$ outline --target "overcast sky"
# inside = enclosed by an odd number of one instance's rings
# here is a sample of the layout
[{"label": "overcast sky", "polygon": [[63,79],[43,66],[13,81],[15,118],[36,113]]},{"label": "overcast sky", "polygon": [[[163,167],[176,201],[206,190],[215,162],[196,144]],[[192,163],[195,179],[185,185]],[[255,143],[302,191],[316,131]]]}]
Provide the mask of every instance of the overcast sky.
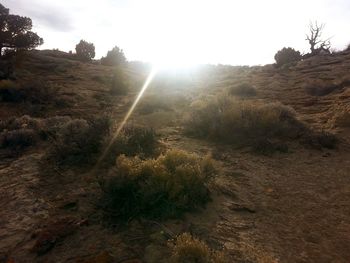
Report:
[{"label": "overcast sky", "polygon": [[1,0],[2,4],[9,8],[11,13],[28,16],[32,18],[34,26],[34,31],[44,38],[45,43],[41,48],[58,48],[65,51],[73,50],[80,39],[84,39],[95,44],[97,56],[105,55],[107,51],[116,45],[124,49],[126,55],[129,60],[157,61],[175,63],[215,63],[241,65],[250,65],[272,63],[274,54],[284,46],[291,46],[303,52],[307,51],[308,47],[305,37],[309,22],[315,20],[325,23],[324,37],[332,37],[332,46],[337,49],[343,49],[350,41],[350,0],[238,0],[87,0]]}]

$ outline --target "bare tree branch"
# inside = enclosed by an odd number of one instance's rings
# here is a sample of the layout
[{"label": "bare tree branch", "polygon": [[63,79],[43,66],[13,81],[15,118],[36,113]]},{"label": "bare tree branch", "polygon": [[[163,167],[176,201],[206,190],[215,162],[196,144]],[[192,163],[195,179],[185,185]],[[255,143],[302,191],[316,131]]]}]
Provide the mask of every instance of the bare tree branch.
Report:
[{"label": "bare tree branch", "polygon": [[331,38],[327,38],[326,40],[322,40],[322,33],[325,26],[325,24],[321,24],[319,25],[317,21],[314,23],[310,22],[309,28],[310,32],[307,36],[306,34],[306,39],[310,45],[311,55],[316,55],[322,52],[330,53],[331,44],[330,41]]}]

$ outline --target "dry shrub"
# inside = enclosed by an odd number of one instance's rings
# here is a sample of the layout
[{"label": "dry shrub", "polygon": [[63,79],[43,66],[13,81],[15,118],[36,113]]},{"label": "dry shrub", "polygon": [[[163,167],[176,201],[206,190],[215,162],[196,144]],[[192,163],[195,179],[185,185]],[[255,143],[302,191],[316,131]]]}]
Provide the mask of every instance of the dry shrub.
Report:
[{"label": "dry shrub", "polygon": [[43,125],[44,126],[41,120],[36,118],[33,118],[27,115],[23,115],[23,116],[16,118],[12,118],[6,121],[2,121],[0,125],[0,129],[15,130],[25,128],[30,129],[39,130],[43,129]]},{"label": "dry shrub", "polygon": [[37,143],[38,139],[38,135],[36,131],[32,129],[23,128],[9,131],[4,131],[0,133],[0,146],[1,148],[22,149],[26,147],[35,145]]},{"label": "dry shrub", "polygon": [[196,155],[177,150],[171,150],[156,159],[141,160],[139,157],[127,157],[122,155],[117,158],[116,168],[109,177],[104,179],[101,185],[104,192],[103,204],[112,217],[127,220],[136,217],[161,218],[174,217],[180,215],[184,212],[198,208],[206,204],[209,200],[209,192],[207,186],[209,178],[214,175],[215,171],[211,158],[200,158]]},{"label": "dry shrub", "polygon": [[328,125],[332,128],[336,128],[340,127],[341,128],[345,128],[350,127],[350,105],[338,105],[334,110],[334,114],[330,120],[329,118]]},{"label": "dry shrub", "polygon": [[138,111],[141,114],[151,114],[158,111],[169,111],[172,109],[169,105],[169,99],[165,97],[153,95],[154,96],[147,96],[143,98],[142,99],[137,107]]},{"label": "dry shrub", "polygon": [[20,89],[18,84],[10,80],[1,80],[0,83],[0,100],[4,102],[20,102],[24,100],[24,94],[22,90]]},{"label": "dry shrub", "polygon": [[59,94],[59,87],[50,85],[40,81],[33,81],[29,82],[18,83],[8,80],[2,80],[0,83],[0,100],[4,102],[17,103],[21,102],[25,102],[33,104],[38,104],[45,105],[49,104],[58,106],[66,104],[61,100]]},{"label": "dry shrub", "polygon": [[311,95],[312,96],[325,96],[335,91],[340,90],[344,87],[342,85],[332,84],[325,85],[324,83],[316,83],[316,82],[308,85],[304,88],[307,94]]},{"label": "dry shrub", "polygon": [[117,155],[124,154],[127,156],[133,156],[138,155],[141,157],[147,157],[151,156],[155,153],[157,146],[158,142],[155,131],[152,129],[144,126],[134,125],[126,125],[115,140],[108,154],[107,159],[108,163],[114,163]]},{"label": "dry shrub", "polygon": [[0,148],[18,149],[19,150],[31,146],[35,145],[39,140],[43,138],[43,123],[38,119],[32,118],[27,115],[17,118],[12,118],[8,120],[0,122]]},{"label": "dry shrub", "polygon": [[111,122],[108,117],[100,117],[102,118],[93,119],[88,121],[83,119],[74,119],[67,122],[60,128],[55,137],[53,137],[52,149],[50,155],[61,165],[82,165],[91,163],[96,159],[96,155],[100,152],[104,142],[104,140],[109,133]]},{"label": "dry shrub", "polygon": [[209,248],[207,244],[200,240],[191,236],[189,233],[184,233],[175,238],[174,244],[170,243],[170,247],[172,247],[172,251],[171,262],[176,263],[194,263],[192,262],[201,263],[227,263],[229,262],[225,256],[223,252],[216,251]]},{"label": "dry shrub", "polygon": [[233,143],[253,144],[253,142],[262,138],[268,139],[273,138],[297,138],[305,128],[296,118],[294,110],[280,103],[263,103],[255,101],[241,101],[219,95],[218,97],[201,101],[193,105],[191,114],[185,123],[186,131],[190,134],[201,137]]},{"label": "dry shrub", "polygon": [[254,87],[247,83],[241,83],[241,84],[233,86],[229,89],[229,93],[232,95],[242,97],[251,97],[256,96],[256,90]]},{"label": "dry shrub", "polygon": [[301,140],[301,143],[307,146],[317,149],[327,148],[328,149],[334,149],[336,148],[339,141],[337,137],[333,134],[325,131],[320,131],[322,132],[309,132],[305,134],[304,135]]}]

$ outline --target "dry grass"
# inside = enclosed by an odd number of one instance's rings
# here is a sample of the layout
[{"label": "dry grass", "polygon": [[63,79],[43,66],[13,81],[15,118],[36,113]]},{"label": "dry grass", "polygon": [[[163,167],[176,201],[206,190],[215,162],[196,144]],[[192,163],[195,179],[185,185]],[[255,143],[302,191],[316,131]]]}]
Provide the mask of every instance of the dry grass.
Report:
[{"label": "dry grass", "polygon": [[158,140],[155,131],[152,129],[144,126],[136,125],[131,125],[129,124],[124,127],[118,136],[113,143],[104,161],[106,164],[110,165],[110,164],[114,165],[116,157],[122,154],[129,156],[133,156],[137,155],[143,158],[152,156],[157,153]]},{"label": "dry grass", "polygon": [[191,236],[189,233],[185,233],[178,236],[174,241],[175,242],[168,245],[173,248],[172,249],[171,262],[176,263],[194,263],[192,262],[201,263],[227,263],[229,262],[223,252],[216,251],[209,248],[207,244],[200,240]]},{"label": "dry grass", "polygon": [[229,89],[229,93],[232,95],[240,97],[251,97],[256,96],[256,89],[251,85],[247,83],[243,83],[233,86]]},{"label": "dry grass", "polygon": [[49,156],[53,159],[60,165],[72,165],[70,166],[79,165],[92,165],[96,159],[104,144],[105,139],[109,134],[111,122],[108,117],[100,117],[89,121],[82,119],[73,119],[62,125],[54,136],[52,136],[52,147]]},{"label": "dry grass", "polygon": [[237,143],[250,144],[255,141],[264,138],[268,139],[275,138],[295,138],[299,136],[301,132],[306,128],[296,119],[294,110],[280,103],[264,103],[256,101],[241,101],[223,96],[218,96],[205,100],[198,101],[193,104],[191,113],[185,124],[186,130],[189,134],[205,138],[233,143]]},{"label": "dry grass", "polygon": [[117,157],[116,168],[110,176],[103,181],[102,186],[104,193],[103,203],[107,211],[111,211],[110,216],[126,220],[136,217],[163,218],[179,216],[184,212],[201,207],[209,200],[209,191],[207,187],[208,180],[216,173],[212,161],[209,157],[204,159],[192,154],[177,150],[171,150],[156,159],[141,160],[139,157],[127,157],[123,155]]}]

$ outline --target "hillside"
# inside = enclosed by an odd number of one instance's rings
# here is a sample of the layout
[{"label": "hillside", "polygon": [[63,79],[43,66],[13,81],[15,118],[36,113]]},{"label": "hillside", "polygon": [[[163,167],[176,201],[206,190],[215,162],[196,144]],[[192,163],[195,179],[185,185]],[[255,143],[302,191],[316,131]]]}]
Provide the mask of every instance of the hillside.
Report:
[{"label": "hillside", "polygon": [[[79,130],[87,120],[108,116],[113,122],[112,131],[116,131],[132,104],[147,77],[147,71],[130,65],[123,70],[129,81],[129,94],[112,96],[110,91],[115,68],[92,63],[84,63],[70,59],[60,52],[48,51],[32,51],[17,60],[16,79],[10,84],[0,81],[0,126],[2,136],[12,130],[31,129],[30,142],[20,137],[18,147],[1,147],[0,152],[0,188],[1,192],[0,231],[0,262],[168,262],[171,252],[168,243],[182,233],[188,232],[204,241],[212,249],[223,250],[229,262],[347,262],[350,257],[350,176],[350,52],[313,57],[290,66],[278,69],[271,65],[255,67],[205,66],[190,72],[161,72],[155,77],[128,121],[129,125],[141,125],[153,128],[157,137],[156,149],[150,156],[143,152],[138,154],[141,159],[154,158],[170,149],[180,149],[203,157],[209,154],[218,168],[209,188],[211,199],[203,208],[187,211],[181,216],[164,219],[140,217],[129,217],[127,222],[111,221],[99,200],[103,194],[100,186],[99,175],[108,175],[118,170],[114,165],[117,154],[112,156],[112,166],[95,167],[96,159],[91,157],[84,166],[61,165],[56,158],[66,154],[59,143],[60,134],[56,135],[57,123],[77,120]],[[231,92],[242,83],[252,88],[251,94],[235,95],[233,100],[254,112],[255,106],[263,111],[266,104],[281,107],[276,101],[294,109],[293,122],[295,133],[286,137],[256,138],[259,144],[233,144],[208,136],[195,136],[184,131],[184,121],[198,103],[206,106],[206,102]],[[26,90],[7,100],[7,85],[16,90],[18,84]],[[220,136],[235,137],[218,128]],[[103,128],[94,128],[91,133],[103,134]],[[88,144],[90,136],[79,139]],[[261,146],[263,153],[254,151]],[[29,144],[21,148],[23,141]],[[270,131],[276,127],[266,127]]]}]

